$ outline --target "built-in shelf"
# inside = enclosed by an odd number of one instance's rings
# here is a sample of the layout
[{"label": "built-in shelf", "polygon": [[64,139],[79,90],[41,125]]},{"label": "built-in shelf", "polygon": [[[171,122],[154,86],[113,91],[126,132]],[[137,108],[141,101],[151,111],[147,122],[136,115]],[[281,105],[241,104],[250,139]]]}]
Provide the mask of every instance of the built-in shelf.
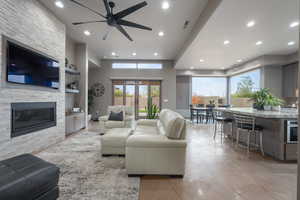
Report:
[{"label": "built-in shelf", "polygon": [[68,74],[75,75],[80,75],[80,72],[76,70],[68,68],[65,68],[65,72]]},{"label": "built-in shelf", "polygon": [[76,94],[80,93],[80,91],[76,89],[70,89],[66,88],[65,91],[67,93],[71,93]]}]

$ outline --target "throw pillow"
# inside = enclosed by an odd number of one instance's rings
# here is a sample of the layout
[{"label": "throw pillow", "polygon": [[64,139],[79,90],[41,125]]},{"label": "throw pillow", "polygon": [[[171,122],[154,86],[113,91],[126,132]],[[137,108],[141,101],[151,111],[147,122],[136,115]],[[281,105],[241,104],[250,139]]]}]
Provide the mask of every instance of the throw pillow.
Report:
[{"label": "throw pillow", "polygon": [[123,121],[123,111],[119,112],[115,112],[111,111],[109,117],[109,119],[107,120],[112,121]]}]

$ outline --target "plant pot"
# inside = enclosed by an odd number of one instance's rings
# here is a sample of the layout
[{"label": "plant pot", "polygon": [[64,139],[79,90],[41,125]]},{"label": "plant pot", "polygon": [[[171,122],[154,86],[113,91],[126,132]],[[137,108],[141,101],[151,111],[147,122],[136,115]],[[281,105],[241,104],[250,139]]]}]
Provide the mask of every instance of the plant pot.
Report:
[{"label": "plant pot", "polygon": [[272,106],[269,105],[265,105],[263,106],[265,111],[271,111],[272,110]]},{"label": "plant pot", "polygon": [[264,110],[264,106],[256,104],[255,102],[253,105],[254,110],[255,109],[260,110]]},{"label": "plant pot", "polygon": [[281,106],[272,106],[272,110],[275,111],[280,111],[281,110]]}]

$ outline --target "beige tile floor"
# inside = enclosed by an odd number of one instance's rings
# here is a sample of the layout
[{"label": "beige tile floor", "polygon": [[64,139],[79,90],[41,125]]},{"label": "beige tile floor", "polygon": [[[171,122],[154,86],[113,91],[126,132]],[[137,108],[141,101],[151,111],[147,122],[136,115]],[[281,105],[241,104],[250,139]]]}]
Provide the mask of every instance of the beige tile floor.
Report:
[{"label": "beige tile floor", "polygon": [[141,181],[140,200],[296,200],[296,189],[297,165],[292,163],[284,163],[276,161],[268,157],[262,157],[259,153],[251,152],[248,158],[245,149],[233,147],[230,141],[221,144],[220,140],[214,141],[212,138],[212,125],[191,125],[188,129],[188,145],[186,167],[186,174],[183,179],[158,176],[146,176],[142,177]]}]

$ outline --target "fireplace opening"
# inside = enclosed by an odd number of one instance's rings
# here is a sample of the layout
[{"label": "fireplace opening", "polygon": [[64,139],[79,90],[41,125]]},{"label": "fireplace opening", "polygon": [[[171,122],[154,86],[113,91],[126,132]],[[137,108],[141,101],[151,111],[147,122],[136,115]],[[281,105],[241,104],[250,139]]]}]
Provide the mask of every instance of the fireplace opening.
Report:
[{"label": "fireplace opening", "polygon": [[56,126],[56,102],[39,102],[33,103],[12,103],[11,106],[12,111],[11,120],[11,137],[15,137],[27,134],[44,129]]}]

